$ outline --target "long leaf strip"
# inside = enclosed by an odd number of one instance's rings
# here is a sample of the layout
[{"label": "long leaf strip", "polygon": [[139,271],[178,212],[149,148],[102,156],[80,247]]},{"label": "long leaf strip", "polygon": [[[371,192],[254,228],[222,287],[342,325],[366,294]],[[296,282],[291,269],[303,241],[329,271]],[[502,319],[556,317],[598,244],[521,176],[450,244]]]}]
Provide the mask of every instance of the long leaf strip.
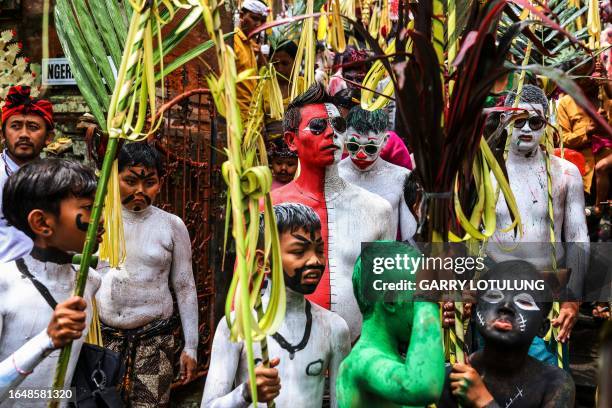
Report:
[{"label": "long leaf strip", "polygon": [[[269,194],[271,183],[271,174],[266,162],[265,149],[260,130],[263,120],[261,95],[264,83],[260,80],[254,94],[244,135],[242,121],[236,101],[236,82],[253,74],[251,73],[237,73],[233,51],[226,46],[219,16],[219,4],[214,0],[206,1],[200,0],[205,27],[215,43],[220,76],[207,78],[217,108],[226,117],[228,142],[226,151],[228,159],[222,166],[223,177],[228,186],[228,211],[231,206],[232,232],[236,246],[236,264],[225,307],[226,317],[232,341],[243,339],[246,351],[253,403],[258,403],[253,361],[253,341],[262,340],[262,349],[266,349],[265,336],[277,328],[285,314],[285,293],[277,230]],[[263,197],[265,226],[264,239],[266,243],[265,258],[272,257],[272,290],[269,304],[263,316],[258,309],[259,319],[254,318],[254,308],[259,305],[259,289],[264,276],[256,264],[256,253],[259,230],[259,199]]]}]

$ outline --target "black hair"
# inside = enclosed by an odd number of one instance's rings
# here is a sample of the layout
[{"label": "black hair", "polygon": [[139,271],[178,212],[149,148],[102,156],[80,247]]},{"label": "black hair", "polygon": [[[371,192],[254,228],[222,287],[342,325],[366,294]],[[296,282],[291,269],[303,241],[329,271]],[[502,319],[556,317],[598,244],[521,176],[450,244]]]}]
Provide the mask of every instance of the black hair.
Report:
[{"label": "black hair", "polygon": [[[393,303],[409,301],[413,300],[413,295],[412,291],[375,291],[374,281],[380,279],[380,275],[376,274],[370,269],[373,265],[373,259],[378,257],[394,259],[396,256],[413,258],[417,258],[421,256],[419,250],[405,243],[394,241],[389,241],[383,240],[364,245],[359,256],[356,261],[353,269],[352,280],[353,291],[356,301],[364,319],[370,316],[375,310],[375,305],[384,301]],[[385,269],[385,282],[392,283],[398,283],[408,281],[416,282],[416,274],[400,267],[394,267]]]},{"label": "black hair", "polygon": [[290,150],[287,145],[283,138],[279,137],[280,138],[275,138],[270,140],[267,144],[267,151],[269,159],[271,160],[275,158],[298,158],[297,152]]},{"label": "black hair", "polygon": [[317,41],[316,43],[315,50],[316,53],[323,51],[327,48],[325,42],[321,41]]},{"label": "black hair", "polygon": [[164,173],[164,168],[162,156],[156,149],[145,142],[138,142],[136,143],[128,143],[124,144],[118,155],[118,171],[121,172],[127,167],[141,165],[147,168],[156,170],[159,178],[163,177]]},{"label": "black hair", "polygon": [[355,100],[359,94],[358,91],[352,88],[345,88],[335,93],[332,97],[335,105],[349,110],[356,106],[358,106],[358,102]]},{"label": "black hair", "polygon": [[296,131],[301,120],[301,108],[302,108],[308,105],[328,103],[334,103],[333,99],[326,91],[323,85],[317,82],[315,82],[303,93],[299,95],[289,103],[285,112],[283,122],[283,131]]},{"label": "black hair", "polygon": [[[281,203],[273,206],[279,236],[286,232],[294,232],[299,229],[303,229],[307,231],[315,231],[321,229],[321,225],[320,218],[312,208],[300,203]],[[265,226],[264,222],[263,213],[260,216],[260,230],[258,247],[263,249],[264,231]]]},{"label": "black hair", "polygon": [[388,130],[388,115],[384,110],[380,109],[369,111],[364,109],[359,106],[354,106],[349,112],[347,118],[347,126],[353,128],[360,134],[367,135],[368,132],[380,133]]},{"label": "black hair", "polygon": [[[520,98],[520,102],[535,105],[540,103],[543,107],[545,115],[548,108],[548,100],[543,90],[535,85],[527,84],[522,88],[522,90]],[[513,106],[516,97],[516,93],[511,93],[506,96],[504,103],[505,107]]]},{"label": "black hair", "polygon": [[76,161],[64,159],[49,158],[36,160],[22,166],[16,173],[9,177],[3,189],[2,204],[4,216],[11,225],[27,234],[31,238],[36,237],[28,224],[28,216],[32,210],[39,209],[49,212],[56,216],[60,216],[60,209],[61,201],[72,196],[77,197],[94,197],[97,185],[97,181],[94,170]]},{"label": "black hair", "polygon": [[403,193],[405,202],[408,208],[412,211],[413,206],[417,203],[420,193],[421,187],[417,179],[416,172],[412,171],[405,179],[403,189]]},{"label": "black hair", "polygon": [[294,59],[295,59],[298,51],[298,46],[292,41],[286,41],[273,50],[272,55],[273,55],[280,52],[284,52],[286,53]]}]

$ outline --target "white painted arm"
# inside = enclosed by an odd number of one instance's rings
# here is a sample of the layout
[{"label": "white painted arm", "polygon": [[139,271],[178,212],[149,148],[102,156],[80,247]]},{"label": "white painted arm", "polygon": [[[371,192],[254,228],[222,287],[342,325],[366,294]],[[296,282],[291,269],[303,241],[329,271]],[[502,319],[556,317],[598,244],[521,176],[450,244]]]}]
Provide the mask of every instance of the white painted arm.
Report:
[{"label": "white painted arm", "polygon": [[393,209],[389,203],[389,202],[381,198],[377,198],[378,203],[376,205],[377,210],[374,214],[374,221],[373,225],[380,225],[379,236],[376,240],[391,240],[395,241],[397,237],[397,225],[393,225],[392,220]]},{"label": "white painted arm", "polygon": [[232,343],[230,340],[230,335],[226,320],[223,318],[218,324],[213,341],[211,353],[211,360],[205,386],[201,404],[201,408],[245,408],[250,405],[243,397],[243,390],[247,383],[242,383],[238,387],[233,388],[235,380],[237,376],[237,371],[241,354],[241,347],[242,343]]},{"label": "white painted arm", "polygon": [[173,218],[173,238],[174,242],[171,275],[171,282],[176,295],[182,326],[184,336],[185,346],[183,351],[190,357],[197,361],[198,331],[198,307],[196,290],[192,267],[192,255],[190,238],[186,226],[179,217]]},{"label": "white painted arm", "polygon": [[345,321],[338,315],[336,315],[332,322],[332,354],[329,367],[330,385],[330,400],[332,408],[337,408],[336,389],[336,383],[340,364],[349,353],[351,349],[350,335],[348,327]]},{"label": "white painted arm", "polygon": [[400,199],[399,212],[399,218],[401,239],[404,241],[412,239],[417,229],[417,222],[414,216],[408,207],[403,197]]},{"label": "white painted arm", "polygon": [[589,239],[586,221],[583,187],[583,181],[578,169],[573,164],[564,170],[568,176],[568,185],[565,203],[564,224],[564,231],[565,242],[570,243],[581,243],[576,245],[570,244],[566,255],[567,265],[572,271],[568,285],[577,296],[581,296],[583,291],[584,282],[588,268],[589,252],[590,248]]},{"label": "white painted arm", "polygon": [[[28,373],[33,371],[38,364],[54,349],[53,344],[45,329],[0,363],[0,401],[3,400],[11,389],[15,389],[27,376],[24,372]],[[2,322],[2,318],[0,315],[0,337],[1,339]]]}]

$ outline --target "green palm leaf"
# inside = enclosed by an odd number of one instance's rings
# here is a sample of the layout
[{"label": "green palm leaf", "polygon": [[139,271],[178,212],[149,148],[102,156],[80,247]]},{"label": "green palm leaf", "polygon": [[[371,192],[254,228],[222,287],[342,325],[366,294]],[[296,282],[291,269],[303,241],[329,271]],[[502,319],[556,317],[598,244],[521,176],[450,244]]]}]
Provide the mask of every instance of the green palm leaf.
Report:
[{"label": "green palm leaf", "polygon": [[[106,131],[106,117],[110,101],[110,95],[115,86],[115,74],[111,61],[115,69],[121,64],[123,46],[127,38],[128,20],[132,14],[132,8],[125,1],[115,0],[57,0],[55,10],[55,23],[61,44],[82,94],[100,126]],[[189,33],[201,20],[201,9],[194,8],[180,21],[175,29],[164,35],[161,48],[156,47],[153,53],[153,60],[156,65],[187,37]],[[213,43],[208,41],[191,48],[155,73],[155,80],[160,81],[171,72],[197,57],[212,47]],[[172,12],[166,8],[160,8],[159,13],[160,20],[168,20]],[[154,25],[153,31],[154,35],[158,28]]]}]

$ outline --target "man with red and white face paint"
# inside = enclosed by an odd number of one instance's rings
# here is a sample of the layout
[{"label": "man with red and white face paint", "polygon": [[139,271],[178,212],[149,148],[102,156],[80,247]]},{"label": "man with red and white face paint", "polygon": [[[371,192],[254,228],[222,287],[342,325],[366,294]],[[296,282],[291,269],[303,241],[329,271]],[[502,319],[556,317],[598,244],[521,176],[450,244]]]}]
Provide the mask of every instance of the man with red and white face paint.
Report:
[{"label": "man with red and white face paint", "polygon": [[386,200],[355,185],[348,183],[339,176],[338,171],[346,129],[346,122],[321,85],[315,84],[290,103],[284,117],[284,135],[288,148],[298,153],[301,167],[299,178],[272,192],[273,203],[294,202],[305,204],[313,208],[321,220],[322,236],[325,243],[326,267],[322,279],[315,292],[308,299],[339,314],[348,323],[352,341],[357,338],[361,329],[361,315],[353,293],[351,278],[354,264],[361,250],[361,243],[395,238],[396,226],[392,224],[392,208]]},{"label": "man with red and white face paint", "polygon": [[417,224],[415,219],[403,198],[403,187],[406,179],[411,171],[388,162],[379,157],[388,139],[388,114],[382,110],[368,111],[356,106],[351,109],[347,118],[348,130],[345,139],[345,145],[350,157],[342,160],[338,166],[340,176],[347,181],[363,188],[382,197],[390,203],[393,209],[392,222],[402,240],[410,240],[416,232]]}]

